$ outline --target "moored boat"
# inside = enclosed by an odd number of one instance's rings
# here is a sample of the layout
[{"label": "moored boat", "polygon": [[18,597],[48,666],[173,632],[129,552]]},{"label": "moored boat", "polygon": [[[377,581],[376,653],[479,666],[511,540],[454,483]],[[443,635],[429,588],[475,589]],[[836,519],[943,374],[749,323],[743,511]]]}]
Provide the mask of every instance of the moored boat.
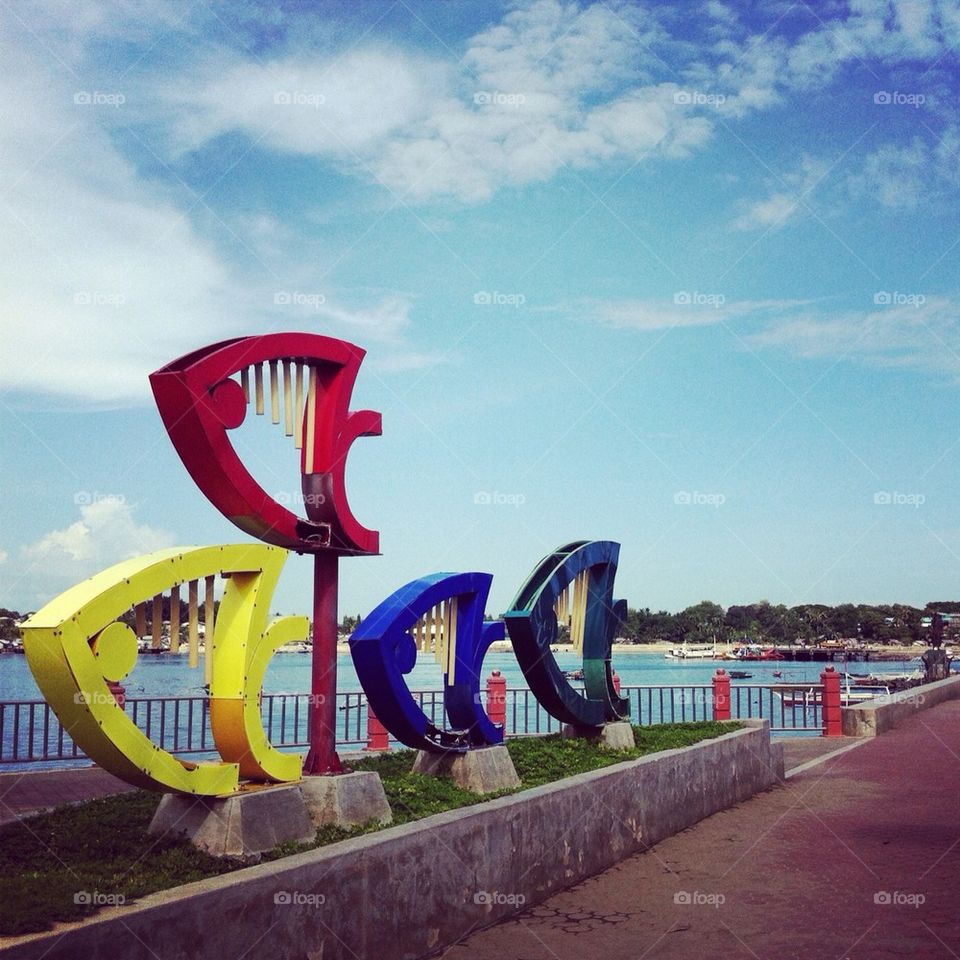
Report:
[{"label": "moored boat", "polygon": [[691,644],[685,643],[680,646],[673,648],[665,654],[665,658],[670,659],[719,659],[719,654],[716,648],[715,644]]}]

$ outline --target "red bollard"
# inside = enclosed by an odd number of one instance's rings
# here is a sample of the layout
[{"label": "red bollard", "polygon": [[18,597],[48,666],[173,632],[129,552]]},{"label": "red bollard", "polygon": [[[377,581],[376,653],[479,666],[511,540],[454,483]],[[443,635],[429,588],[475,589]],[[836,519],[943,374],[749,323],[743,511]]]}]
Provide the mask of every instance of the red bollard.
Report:
[{"label": "red bollard", "polygon": [[717,670],[713,678],[713,721],[731,720],[731,682],[730,677],[722,668]]},{"label": "red bollard", "polygon": [[486,698],[486,711],[492,723],[505,727],[506,723],[506,679],[500,675],[500,671],[494,670],[487,681]]},{"label": "red bollard", "polygon": [[125,687],[118,682],[111,681],[107,680],[106,683],[118,706],[123,710],[125,707]]},{"label": "red bollard", "polygon": [[823,727],[823,735],[828,737],[835,736],[842,736],[841,685],[840,675],[832,666],[827,668],[821,673],[820,680],[823,687],[822,705]]},{"label": "red bollard", "polygon": [[374,752],[390,751],[388,729],[379,721],[368,701],[367,708],[367,719],[368,731],[367,744],[364,750]]},{"label": "red bollard", "polygon": [[612,674],[612,685],[615,693],[619,696],[621,689],[621,680],[618,674],[614,671]]}]

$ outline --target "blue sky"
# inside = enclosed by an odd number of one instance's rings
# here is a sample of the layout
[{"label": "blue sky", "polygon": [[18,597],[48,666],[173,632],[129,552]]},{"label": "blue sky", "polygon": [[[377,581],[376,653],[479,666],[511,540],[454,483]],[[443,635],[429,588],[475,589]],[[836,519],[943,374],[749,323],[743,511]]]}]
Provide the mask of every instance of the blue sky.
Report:
[{"label": "blue sky", "polygon": [[[959,3],[955,2],[783,3],[366,2],[359,4],[133,4],[30,2],[3,6],[0,245],[2,459],[0,463],[0,604],[29,610],[111,562],[167,545],[238,541],[242,537],[196,491],[165,435],[148,390],[147,373],[181,353],[231,335],[297,329],[342,336],[367,348],[353,404],[383,412],[383,437],[357,441],[347,469],[351,502],[358,519],[381,532],[383,556],[342,562],[341,611],[363,613],[408,579],[441,569],[494,572],[491,612],[501,612],[536,559],[561,542],[588,537],[622,542],[619,592],[634,606],[677,609],[695,602],[914,602],[956,597],[960,575],[958,258],[960,251]],[[243,425],[242,445],[253,473],[276,494],[298,489],[295,453],[263,424]],[[285,613],[309,609],[309,562],[291,557],[274,605]]]}]

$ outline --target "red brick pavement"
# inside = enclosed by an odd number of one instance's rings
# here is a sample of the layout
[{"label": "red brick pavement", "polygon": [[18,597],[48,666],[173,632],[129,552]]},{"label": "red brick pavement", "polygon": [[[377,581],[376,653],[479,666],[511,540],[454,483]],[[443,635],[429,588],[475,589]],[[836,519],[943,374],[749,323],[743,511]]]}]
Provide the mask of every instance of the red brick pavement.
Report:
[{"label": "red brick pavement", "polygon": [[98,767],[90,767],[20,773],[16,772],[0,774],[0,824],[9,822],[32,813],[69,803],[76,803],[111,794],[126,792],[134,788]]},{"label": "red brick pavement", "polygon": [[[954,701],[926,711],[892,732],[798,774],[779,787],[714,816],[513,919],[476,933],[444,954],[445,960],[658,960],[662,958],[742,960],[944,958],[960,957],[960,702]],[[522,888],[488,892],[527,895]]]}]

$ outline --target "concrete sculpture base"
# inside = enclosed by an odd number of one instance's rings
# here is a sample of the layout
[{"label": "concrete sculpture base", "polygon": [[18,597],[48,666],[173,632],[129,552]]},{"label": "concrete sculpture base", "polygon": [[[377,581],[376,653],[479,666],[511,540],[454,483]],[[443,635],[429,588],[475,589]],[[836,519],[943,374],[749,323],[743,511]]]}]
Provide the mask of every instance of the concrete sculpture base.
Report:
[{"label": "concrete sculpture base", "polygon": [[603,749],[616,750],[631,749],[635,747],[635,741],[633,729],[628,721],[608,723],[598,728],[582,728],[567,724],[563,727],[562,734],[564,739],[582,738],[597,742]]},{"label": "concrete sculpture base", "polygon": [[392,814],[379,776],[371,771],[334,776],[308,777],[297,783],[251,788],[229,797],[190,797],[168,794],[163,797],[148,831],[152,835],[184,836],[197,848],[214,856],[229,857],[251,857],[272,849],[280,843],[313,841],[318,827],[328,824],[351,827],[375,820],[381,824],[391,823]]},{"label": "concrete sculpture base", "polygon": [[379,775],[374,772],[355,772],[333,776],[317,776],[305,777],[299,785],[307,812],[315,827],[331,824],[348,827],[376,821],[383,825],[392,822],[392,813]]},{"label": "concrete sculpture base", "polygon": [[506,746],[498,745],[470,750],[462,754],[437,754],[419,750],[412,772],[433,776],[449,776],[458,787],[477,794],[483,794],[519,788],[521,784]]},{"label": "concrete sculpture base", "polygon": [[245,791],[228,797],[192,797],[170,794],[164,795],[148,830],[150,835],[185,836],[195,847],[214,856],[245,857],[258,855],[286,841],[307,842],[314,838],[316,830],[308,814],[299,784],[294,783]]}]

